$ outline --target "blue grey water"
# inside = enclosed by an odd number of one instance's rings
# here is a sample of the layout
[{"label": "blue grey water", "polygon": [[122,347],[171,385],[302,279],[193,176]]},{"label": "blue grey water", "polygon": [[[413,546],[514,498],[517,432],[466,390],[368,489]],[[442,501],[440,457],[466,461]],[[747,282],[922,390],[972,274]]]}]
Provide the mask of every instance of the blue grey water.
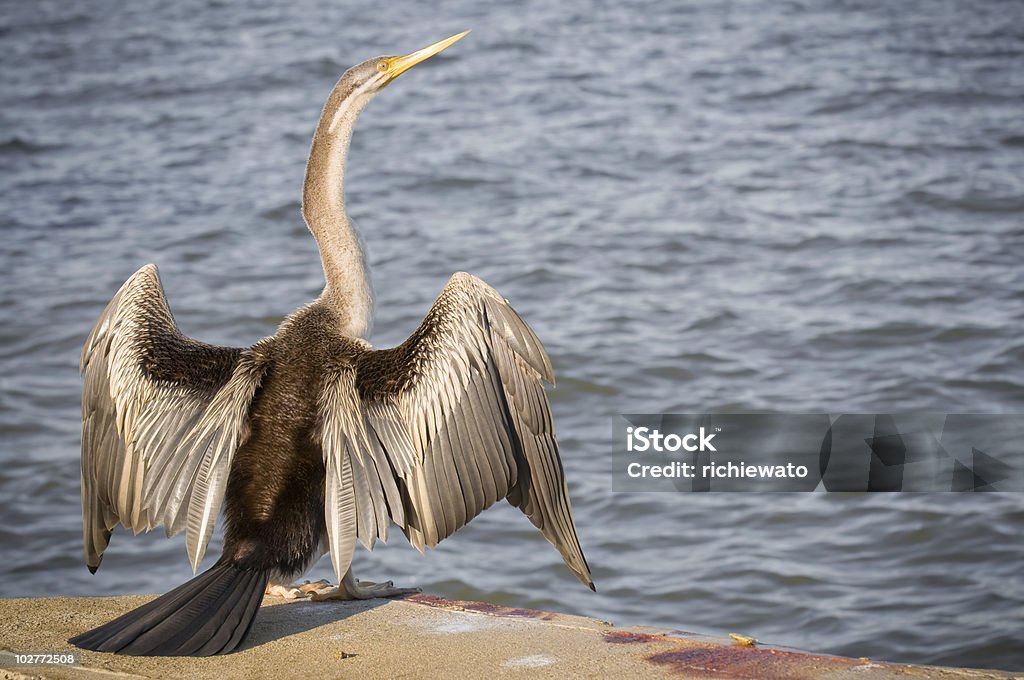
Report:
[{"label": "blue grey water", "polygon": [[162,592],[190,577],[181,537],[115,535],[99,574],[86,572],[80,547],[78,351],[88,330],[119,285],[141,264],[156,261],[182,331],[200,339],[243,346],[272,333],[285,314],[317,295],[323,282],[317,254],[298,209],[308,143],[326,93],[347,66],[380,53],[405,53],[469,27],[472,35],[392,85],[366,109],[354,137],[347,190],[350,210],[365,234],[378,297],[375,345],[394,345],[413,329],[452,271],[474,271],[508,297],[548,346],[560,383],[550,394],[580,532],[600,592],[581,587],[520,513],[503,503],[423,557],[398,537],[355,563],[362,577],[416,584],[433,593],[709,633],[742,632],[768,642],[848,655],[933,663],[1024,669],[1024,498],[1020,495],[616,494],[611,491],[609,435],[615,413],[776,410],[795,412],[1024,412],[1024,4],[1017,2],[826,2],[755,0],[691,3],[458,0],[443,3],[245,2],[4,2],[0,11],[0,442],[0,596]]}]

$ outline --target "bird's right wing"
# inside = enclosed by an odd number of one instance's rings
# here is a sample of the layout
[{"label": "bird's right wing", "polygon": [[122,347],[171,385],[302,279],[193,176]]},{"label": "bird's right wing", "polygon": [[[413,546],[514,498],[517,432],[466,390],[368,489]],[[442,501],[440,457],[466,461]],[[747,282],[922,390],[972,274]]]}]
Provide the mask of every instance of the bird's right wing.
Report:
[{"label": "bird's right wing", "polygon": [[84,549],[89,570],[96,571],[117,522],[137,532],[164,525],[168,536],[186,529],[188,551],[194,570],[204,554],[220,508],[233,453],[245,435],[247,409],[268,363],[260,344],[246,350],[208,345],[182,335],[174,322],[154,265],[146,265],[129,278],[109,303],[87,339],[81,355],[81,369],[85,377],[82,404],[82,454],[81,459]]},{"label": "bird's right wing", "polygon": [[329,383],[321,405],[325,461],[327,468],[327,518],[333,563],[339,579],[346,574],[357,537],[369,548],[377,537],[385,539],[389,520],[400,525],[415,548],[433,547],[502,497],[522,510],[560,552],[571,572],[592,588],[589,568],[579,545],[543,382],[554,381],[550,361],[536,336],[500,294],[476,277],[459,272],[452,277],[417,330],[401,345],[391,349],[361,352],[353,369],[343,370]]}]

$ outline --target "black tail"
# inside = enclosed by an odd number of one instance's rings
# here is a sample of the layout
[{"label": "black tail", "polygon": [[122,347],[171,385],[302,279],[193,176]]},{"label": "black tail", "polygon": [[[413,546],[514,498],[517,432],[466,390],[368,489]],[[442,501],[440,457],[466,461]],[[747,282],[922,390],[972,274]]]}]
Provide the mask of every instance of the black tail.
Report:
[{"label": "black tail", "polygon": [[210,569],[168,593],[97,628],[70,639],[70,643],[84,649],[134,655],[167,656],[204,656],[229,653],[235,649],[247,635],[262,600],[268,578],[267,572],[218,563]]}]

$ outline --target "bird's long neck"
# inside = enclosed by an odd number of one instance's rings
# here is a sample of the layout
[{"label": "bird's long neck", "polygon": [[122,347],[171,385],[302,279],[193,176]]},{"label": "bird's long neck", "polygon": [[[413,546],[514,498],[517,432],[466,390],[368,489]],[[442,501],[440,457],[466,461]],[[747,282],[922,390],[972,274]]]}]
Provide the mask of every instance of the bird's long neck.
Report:
[{"label": "bird's long neck", "polygon": [[347,155],[354,125],[359,113],[373,95],[357,90],[346,93],[339,84],[332,93],[324,107],[312,144],[305,177],[302,206],[303,217],[319,246],[326,282],[321,299],[332,305],[340,314],[343,332],[350,336],[365,337],[369,334],[373,315],[373,296],[363,246],[353,223],[346,214],[344,196],[344,174]]}]

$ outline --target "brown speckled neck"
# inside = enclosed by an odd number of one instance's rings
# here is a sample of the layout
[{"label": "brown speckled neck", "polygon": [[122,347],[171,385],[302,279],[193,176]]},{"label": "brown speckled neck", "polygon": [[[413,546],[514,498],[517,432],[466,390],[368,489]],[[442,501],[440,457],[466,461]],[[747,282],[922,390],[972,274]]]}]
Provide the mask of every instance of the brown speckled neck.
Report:
[{"label": "brown speckled neck", "polygon": [[378,90],[361,84],[348,73],[338,81],[325,104],[313,140],[307,165],[303,192],[302,211],[307,225],[317,241],[325,274],[326,284],[321,298],[338,310],[344,334],[355,337],[366,337],[371,329],[373,313],[373,296],[361,238],[345,211],[344,192],[344,173],[348,149],[356,118]]}]

